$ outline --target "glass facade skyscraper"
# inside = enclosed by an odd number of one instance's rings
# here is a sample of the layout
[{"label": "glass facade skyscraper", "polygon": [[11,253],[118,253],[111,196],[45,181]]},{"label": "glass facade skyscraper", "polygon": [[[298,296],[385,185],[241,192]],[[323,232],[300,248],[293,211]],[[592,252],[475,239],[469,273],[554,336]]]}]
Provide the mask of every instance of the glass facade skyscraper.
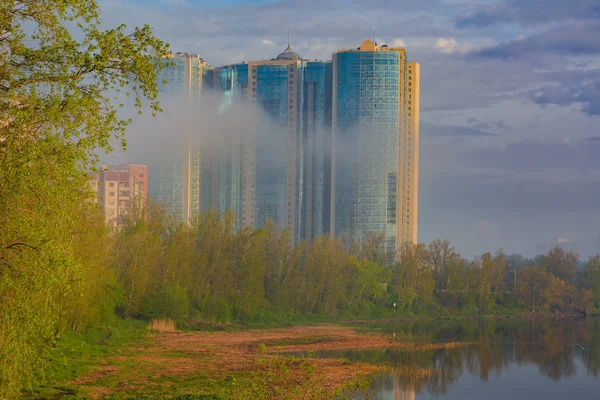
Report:
[{"label": "glass facade skyscraper", "polygon": [[283,227],[291,229],[294,240],[300,239],[300,225],[302,189],[302,134],[303,128],[302,111],[305,63],[300,60],[282,60],[249,62],[251,98],[268,118],[259,118],[256,134],[256,226],[263,226],[269,218]]},{"label": "glass facade skyscraper", "polygon": [[[180,221],[188,223],[202,211],[210,208],[212,201],[212,185],[201,185],[201,177],[211,176],[206,161],[202,162],[200,144],[193,138],[194,132],[188,126],[189,134],[184,146],[162,160],[158,165],[151,165],[151,195],[161,203]],[[196,54],[176,53],[163,58],[167,65],[159,78],[159,91],[178,98],[183,95],[186,102],[193,105],[199,105],[202,91],[204,85],[212,86],[214,78],[214,69]]]},{"label": "glass facade skyscraper", "polygon": [[322,223],[328,214],[326,187],[329,139],[331,131],[331,62],[304,60],[289,47],[274,60],[249,63],[249,96],[270,118],[268,124],[257,125],[256,144],[256,226],[261,226],[269,219],[276,221],[283,227],[291,230],[294,242],[326,233],[329,225]]},{"label": "glass facade skyscraper", "polygon": [[333,115],[331,201],[331,233],[336,236],[346,235],[349,239],[361,243],[370,233],[381,232],[385,233],[385,246],[388,251],[395,251],[405,242],[416,241],[417,230],[418,178],[418,64],[407,62],[404,48],[378,47],[373,41],[365,41],[356,49],[339,51],[333,55]]},{"label": "glass facade skyscraper", "polygon": [[303,164],[304,171],[303,175],[302,208],[303,213],[301,217],[302,225],[301,236],[306,239],[311,239],[329,232],[330,212],[330,206],[331,126],[332,96],[332,62],[308,61],[305,66],[303,100]]},{"label": "glass facade skyscraper", "polygon": [[[218,211],[234,210],[236,215],[238,228],[250,227],[255,228],[255,164],[254,141],[256,130],[249,120],[241,132],[225,132],[220,139],[219,146],[215,151],[219,158],[218,177],[219,192],[218,201]],[[227,114],[233,112],[230,107],[234,102],[239,103],[244,102],[248,95],[248,63],[220,67],[218,72],[219,84],[215,87],[223,93],[223,100],[218,112],[222,118],[240,118],[234,114]]]},{"label": "glass facade skyscraper", "polygon": [[233,208],[242,216],[242,226],[262,227],[269,219],[292,231],[293,242],[325,233],[329,226],[328,210],[329,201],[327,188],[329,179],[327,170],[329,139],[331,135],[331,62],[303,60],[288,44],[288,48],[275,59],[226,66],[219,69],[220,88],[223,93],[225,106],[234,101],[243,101],[256,107],[257,117],[246,132],[228,139],[221,150],[221,188],[220,209]]}]

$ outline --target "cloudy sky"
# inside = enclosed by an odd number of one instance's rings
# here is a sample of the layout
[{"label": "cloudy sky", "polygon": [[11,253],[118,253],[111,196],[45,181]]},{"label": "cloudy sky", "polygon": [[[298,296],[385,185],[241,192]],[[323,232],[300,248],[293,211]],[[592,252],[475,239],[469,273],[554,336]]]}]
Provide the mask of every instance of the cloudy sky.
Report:
[{"label": "cloudy sky", "polygon": [[600,251],[600,241],[591,238],[600,236],[600,38],[600,2],[596,0],[344,0],[301,0],[279,1],[257,0],[100,0],[104,24],[109,28],[123,22],[129,26],[150,24],[156,35],[170,43],[174,51],[196,52],[214,66],[244,61],[273,58],[286,47],[288,24],[292,30],[292,46],[305,58],[329,59],[336,49],[354,47],[374,34],[379,43],[406,46],[409,59],[421,63],[421,165],[419,239],[447,238],[466,256],[500,248],[509,252],[536,253],[541,242],[568,241],[583,252]]}]

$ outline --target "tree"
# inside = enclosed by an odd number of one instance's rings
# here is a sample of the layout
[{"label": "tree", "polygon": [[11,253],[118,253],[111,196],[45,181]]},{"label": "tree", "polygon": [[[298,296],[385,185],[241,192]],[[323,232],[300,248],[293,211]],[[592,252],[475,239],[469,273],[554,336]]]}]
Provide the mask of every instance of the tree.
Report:
[{"label": "tree", "polygon": [[418,307],[417,304],[429,304],[433,299],[433,294],[435,282],[433,278],[433,272],[429,262],[430,258],[428,254],[428,248],[423,244],[418,244],[406,243],[401,251],[399,262],[397,262],[392,277],[392,284],[394,293],[400,310]]},{"label": "tree", "polygon": [[390,269],[376,262],[365,260],[367,259],[359,260],[352,259],[350,263],[351,269],[348,285],[348,308],[353,302],[358,307],[364,299],[374,303],[384,295],[387,284],[391,275]]},{"label": "tree", "polygon": [[362,242],[360,248],[360,258],[368,261],[376,263],[383,266],[387,264],[387,263],[390,258],[386,251],[385,246],[385,236],[384,232],[370,232],[367,236]]},{"label": "tree", "polygon": [[520,280],[518,281],[517,292],[520,301],[524,304],[530,304],[532,313],[536,311],[536,306],[539,311],[546,305],[548,297],[548,291],[552,283],[552,276],[540,267],[531,267],[529,268],[522,268],[520,271]]},{"label": "tree", "polygon": [[233,305],[233,311],[235,316],[239,319],[243,319],[252,314],[262,301],[264,296],[265,254],[264,242],[265,236],[264,231],[257,231],[253,232],[251,228],[246,228],[237,234],[235,249],[235,262],[233,272],[233,279],[232,286],[234,287],[233,298],[230,300]]},{"label": "tree", "polygon": [[433,269],[433,274],[435,281],[435,289],[438,296],[442,290],[446,289],[450,286],[452,277],[450,272],[450,268],[452,264],[459,256],[451,245],[448,240],[440,240],[438,239],[431,242],[428,248],[429,264]]},{"label": "tree", "polygon": [[569,282],[573,282],[575,275],[575,269],[579,261],[578,256],[575,252],[568,252],[557,246],[545,254],[539,256],[537,261],[542,268],[559,278]]},{"label": "tree", "polygon": [[600,254],[590,257],[588,261],[585,265],[583,275],[583,280],[582,284],[583,288],[587,289],[591,291],[595,299],[596,303],[600,305]]},{"label": "tree", "polygon": [[104,222],[104,213],[95,204],[87,203],[81,204],[81,209],[76,213],[78,230],[73,231],[71,237],[71,243],[74,258],[79,267],[77,273],[72,275],[66,285],[71,286],[74,290],[64,291],[60,299],[61,305],[58,332],[69,328],[76,331],[92,326],[96,326],[110,319],[114,314],[115,307],[121,300],[122,294],[109,267],[109,254],[113,239],[109,235],[109,229]]},{"label": "tree", "polygon": [[291,244],[291,233],[289,228],[282,231],[272,220],[268,220],[263,229],[265,233],[265,239],[264,243],[265,249],[265,268],[266,268],[264,280],[265,293],[268,300],[272,302],[280,302],[282,294],[282,286],[286,283],[289,278],[289,265],[293,252]]},{"label": "tree", "polygon": [[140,313],[144,302],[151,293],[154,285],[159,282],[152,278],[158,276],[159,264],[163,252],[162,239],[150,230],[148,221],[143,217],[143,213],[137,214],[137,218],[133,218],[133,214],[128,213],[131,218],[126,218],[123,228],[118,233],[113,246],[111,265],[118,282],[123,289],[124,298],[122,308],[122,317],[129,318]]},{"label": "tree", "polygon": [[94,0],[5,0],[0,3],[0,305],[0,331],[2,335],[0,350],[0,398],[15,397],[42,364],[57,329],[61,312],[60,300],[79,287],[66,284],[81,270],[73,251],[70,234],[77,230],[77,210],[91,195],[85,174],[97,160],[97,149],[111,150],[111,139],[118,139],[125,148],[124,134],[129,121],[120,118],[112,98],[125,90],[133,94],[136,107],[141,110],[143,98],[148,98],[151,112],[159,111],[156,80],[163,63],[152,54],[167,54],[168,46],[154,37],[148,26],[125,33],[125,26],[101,32],[98,6]]}]

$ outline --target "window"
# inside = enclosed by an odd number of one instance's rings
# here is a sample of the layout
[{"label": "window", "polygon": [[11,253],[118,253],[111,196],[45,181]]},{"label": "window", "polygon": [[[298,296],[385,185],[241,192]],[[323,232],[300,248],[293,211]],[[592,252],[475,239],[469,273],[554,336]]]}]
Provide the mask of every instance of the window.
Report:
[{"label": "window", "polygon": [[109,187],[112,187],[110,188],[114,187],[114,182],[109,182]]},{"label": "window", "polygon": [[112,200],[108,202],[109,207],[110,206],[114,206],[115,203],[114,200]]},{"label": "window", "polygon": [[115,192],[109,192],[109,196],[115,196]]},{"label": "window", "polygon": [[113,216],[114,214],[114,210],[112,209],[108,211],[109,216]]},{"label": "window", "polygon": [[142,174],[141,172],[139,175],[140,178],[143,178],[144,176],[143,172]]}]

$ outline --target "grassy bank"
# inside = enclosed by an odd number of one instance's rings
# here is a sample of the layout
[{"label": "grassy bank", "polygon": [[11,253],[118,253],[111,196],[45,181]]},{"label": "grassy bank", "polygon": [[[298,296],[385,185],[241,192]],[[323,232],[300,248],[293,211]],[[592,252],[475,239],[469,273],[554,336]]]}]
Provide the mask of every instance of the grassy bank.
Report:
[{"label": "grassy bank", "polygon": [[57,340],[45,376],[45,382],[23,396],[30,399],[95,398],[118,399],[152,399],[175,398],[188,400],[203,399],[219,399],[223,400],[284,398],[289,399],[314,398],[328,398],[345,389],[366,387],[367,381],[360,375],[374,371],[377,367],[352,365],[344,360],[325,360],[279,354],[274,344],[291,343],[296,346],[306,344],[317,345],[308,339],[314,330],[324,333],[315,335],[324,339],[318,343],[339,339],[337,329],[349,340],[356,340],[352,330],[345,328],[322,328],[315,327],[286,330],[259,330],[240,332],[207,332],[149,333],[141,322],[116,321],[109,327],[77,334],[71,333]]},{"label": "grassy bank", "polygon": [[59,398],[66,396],[77,395],[79,391],[78,385],[70,383],[77,378],[102,365],[107,357],[121,356],[124,360],[133,353],[135,348],[147,346],[148,342],[146,323],[142,321],[128,321],[115,317],[110,323],[101,328],[91,328],[84,332],[75,332],[69,331],[56,340],[48,361],[48,366],[40,377],[38,376],[38,384],[25,394],[25,398],[42,398],[46,399]]},{"label": "grassy bank", "polygon": [[[279,313],[267,309],[255,314],[251,320],[243,323],[221,323],[197,321],[194,325],[189,324],[177,334],[154,335],[148,332],[146,321],[127,321],[116,318],[104,327],[79,333],[69,332],[58,339],[51,353],[49,365],[40,381],[44,382],[28,393],[25,397],[50,399],[67,397],[86,398],[91,392],[95,398],[103,391],[113,398],[137,397],[141,394],[155,396],[150,398],[189,396],[181,399],[198,399],[202,398],[231,399],[239,398],[235,393],[253,393],[255,397],[269,385],[275,375],[289,377],[281,384],[302,387],[306,382],[319,381],[319,372],[314,369],[314,361],[273,358],[272,352],[263,357],[258,352],[259,345],[265,345],[271,349],[289,345],[311,347],[330,344],[332,337],[320,334],[271,336],[274,329],[280,330],[290,326],[328,324],[335,323],[348,325],[357,322],[397,321],[472,318],[479,315],[475,312],[454,313],[434,312],[418,314],[403,314],[382,309],[367,318],[362,315],[347,315],[343,313],[329,318],[322,315]],[[194,337],[209,338],[213,335],[231,338],[234,344],[244,332],[258,335],[244,344],[251,350],[246,356],[255,364],[247,364],[243,369],[233,368],[224,374],[217,367],[228,346],[226,342],[219,342],[217,346],[201,340],[189,346],[186,341]],[[487,316],[498,317],[521,316],[523,309],[496,309]],[[340,362],[336,368],[353,368]],[[170,342],[183,339],[183,344]],[[298,382],[298,377],[308,377]],[[352,377],[348,382],[355,382]]]}]

